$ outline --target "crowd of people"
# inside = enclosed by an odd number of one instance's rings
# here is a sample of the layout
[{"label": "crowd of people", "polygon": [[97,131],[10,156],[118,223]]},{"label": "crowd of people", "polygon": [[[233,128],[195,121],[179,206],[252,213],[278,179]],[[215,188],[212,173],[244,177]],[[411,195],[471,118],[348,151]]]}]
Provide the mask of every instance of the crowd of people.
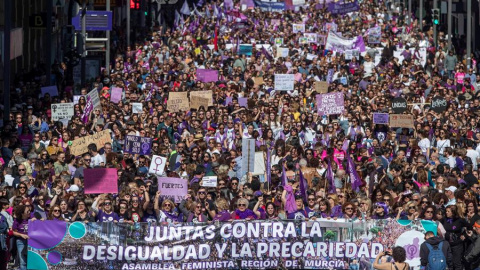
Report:
[{"label": "crowd of people", "polygon": [[[408,24],[406,11],[390,10],[382,1],[361,1],[359,10],[346,14],[331,14],[323,5],[309,1],[305,6],[281,12],[264,11],[236,1],[212,2],[190,7],[190,15],[178,14],[174,27],[156,26],[148,36],[127,47],[121,41],[108,73],[103,69],[99,77],[76,92],[68,80],[57,79],[59,96],[41,95],[39,78],[17,77],[9,121],[4,122],[1,130],[0,223],[5,219],[9,228],[1,239],[0,261],[9,256],[21,270],[25,269],[29,219],[95,222],[200,222],[265,219],[366,219],[432,220],[438,224],[438,235],[448,241],[453,255],[452,270],[479,268],[478,256],[469,256],[470,261],[463,261],[464,255],[480,251],[473,227],[479,217],[480,104],[477,62],[472,57],[472,65],[468,67],[462,43],[449,49],[443,31],[435,38],[432,31],[420,32],[416,17]],[[304,33],[293,31],[292,24],[305,24],[305,32],[328,36],[327,24],[335,24],[337,35],[347,38],[363,36],[367,46],[365,51],[347,59],[346,54],[326,49],[323,42],[299,43]],[[148,173],[153,154],[165,157],[168,161],[162,176],[188,179],[188,193],[180,203],[163,197],[158,190],[157,176]],[[96,168],[117,168],[119,194],[84,194],[84,171]],[[415,123],[411,128],[399,128],[373,123],[373,112],[392,113],[391,102],[394,97],[404,97],[409,105],[405,114],[413,115]],[[328,81],[328,92],[341,92],[344,97],[344,112],[337,115],[319,115],[317,111],[315,81]],[[212,90],[212,105],[183,111],[168,110],[169,94],[179,92],[192,92]],[[263,152],[266,165],[265,173],[255,174],[244,168],[242,146],[244,139],[255,140],[255,152]],[[71,153],[71,143],[77,139],[109,129],[112,141],[102,145],[90,144],[87,152],[77,155]],[[130,154],[124,151],[126,134],[153,138],[150,155]],[[82,95],[74,106],[74,115],[66,121],[52,121],[51,104],[73,102],[74,95]],[[275,89],[275,74],[295,74],[294,89],[286,92]],[[218,70],[218,80],[207,83],[197,79],[197,68]],[[444,112],[434,112],[429,105],[433,97],[444,97],[448,103]],[[380,44],[367,44],[368,28],[381,27]],[[101,104],[89,112],[89,100],[85,95],[92,90],[98,91]],[[206,176],[217,176],[217,187],[204,187],[202,179]],[[112,88],[122,88],[122,99],[116,103],[110,100]],[[251,55],[239,54],[238,44],[253,44]],[[143,103],[142,111],[133,113],[132,103]],[[425,64],[418,53],[420,46],[426,49]],[[288,48],[288,55],[278,55],[279,48]],[[351,185],[356,173],[362,183]],[[402,51],[402,62],[397,56],[396,51]],[[241,98],[247,98],[247,103],[239,104]],[[278,38],[283,38],[282,44],[275,44]]]}]

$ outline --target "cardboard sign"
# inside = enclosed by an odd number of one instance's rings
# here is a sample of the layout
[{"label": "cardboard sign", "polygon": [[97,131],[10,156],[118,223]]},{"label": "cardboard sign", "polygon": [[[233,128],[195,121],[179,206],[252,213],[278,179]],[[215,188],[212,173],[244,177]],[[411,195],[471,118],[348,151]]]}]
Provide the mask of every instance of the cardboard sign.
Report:
[{"label": "cardboard sign", "polygon": [[161,191],[161,197],[164,199],[170,199],[176,203],[180,203],[188,193],[188,180],[180,178],[158,177],[158,190]]},{"label": "cardboard sign", "polygon": [[163,174],[166,165],[167,159],[164,157],[153,155],[151,163],[149,168],[149,172],[150,174],[159,175],[159,176]]},{"label": "cardboard sign", "polygon": [[343,93],[339,92],[334,92],[326,94],[321,94],[316,96],[317,102],[317,106],[319,115],[327,115],[340,114],[345,110],[344,103],[344,97]]},{"label": "cardboard sign", "polygon": [[153,140],[152,138],[148,137],[143,137],[131,135],[128,135],[125,137],[124,152],[134,154],[148,155],[151,154],[151,148]]},{"label": "cardboard sign", "polygon": [[328,86],[329,84],[325,81],[316,81],[315,83],[314,81],[315,91],[318,93],[327,93],[328,91]]},{"label": "cardboard sign", "polygon": [[390,117],[390,127],[403,128],[413,128],[414,126],[414,120],[413,115],[397,114],[391,114]]},{"label": "cardboard sign", "polygon": [[203,82],[207,83],[208,82],[216,82],[218,79],[218,70],[201,69],[197,69],[196,73],[197,77],[197,80]]},{"label": "cardboard sign", "polygon": [[61,119],[65,119],[70,120],[71,118],[74,114],[74,104],[73,102],[71,103],[61,103],[51,104],[51,111],[52,121],[58,121]]},{"label": "cardboard sign", "polygon": [[169,95],[167,103],[167,109],[171,112],[188,111],[190,108],[188,99],[187,92],[170,92]]},{"label": "cardboard sign", "polygon": [[217,187],[217,176],[207,176],[202,178],[202,186],[205,187]]},{"label": "cardboard sign", "polygon": [[391,104],[393,112],[396,114],[400,114],[406,111],[407,109],[407,102],[404,98],[400,97],[393,99]]},{"label": "cardboard sign", "polygon": [[294,89],[295,74],[275,74],[274,85],[275,90],[284,91],[289,91]]},{"label": "cardboard sign", "polygon": [[373,123],[376,124],[389,124],[389,114],[387,113],[373,113]]},{"label": "cardboard sign", "polygon": [[41,89],[42,97],[44,97],[47,92],[50,96],[51,97],[58,96],[58,89],[56,85],[51,86],[41,87]]},{"label": "cardboard sign", "polygon": [[95,169],[84,169],[84,190],[85,194],[118,193],[118,187],[117,180],[118,178],[117,169],[113,168],[99,168]]},{"label": "cardboard sign", "polygon": [[212,99],[213,92],[211,90],[207,90],[205,91],[198,91],[190,92],[190,99],[194,98],[199,97],[207,98],[209,100],[208,105],[209,106],[213,106],[213,97]]},{"label": "cardboard sign", "polygon": [[202,106],[206,109],[209,105],[208,106],[210,99],[203,97],[197,96],[190,99],[190,107],[195,109],[199,109]]},{"label": "cardboard sign", "polygon": [[110,142],[108,143],[112,143],[112,140],[110,134],[110,130],[108,129],[97,133],[93,135],[82,137],[73,141],[71,147],[70,145],[70,150],[71,154],[75,156],[79,156],[83,154],[88,152],[88,145],[92,143],[96,143],[97,149],[99,149],[103,148],[105,143]]},{"label": "cardboard sign", "polygon": [[264,154],[263,152],[255,152],[255,154],[254,158],[255,158],[253,175],[262,175],[265,173],[266,169],[265,163]]},{"label": "cardboard sign", "polygon": [[257,77],[253,78],[254,81],[254,85],[259,86],[259,85],[263,85],[264,84],[264,80],[263,77]]},{"label": "cardboard sign", "polygon": [[110,99],[111,102],[118,104],[121,99],[122,99],[122,94],[123,90],[124,89],[115,87],[113,88],[112,89]]},{"label": "cardboard sign", "polygon": [[97,90],[95,89],[94,89],[87,94],[89,96],[91,101],[93,105],[93,109],[101,109],[101,105],[99,95]]}]

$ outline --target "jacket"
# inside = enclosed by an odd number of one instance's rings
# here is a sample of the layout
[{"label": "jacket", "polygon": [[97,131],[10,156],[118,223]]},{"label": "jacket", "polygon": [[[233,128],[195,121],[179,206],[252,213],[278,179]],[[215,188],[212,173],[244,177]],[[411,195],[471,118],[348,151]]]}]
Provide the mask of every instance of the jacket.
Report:
[{"label": "jacket", "polygon": [[421,266],[427,266],[428,262],[429,250],[427,246],[427,243],[433,246],[436,246],[443,242],[443,245],[442,250],[447,262],[447,266],[451,268],[453,267],[453,263],[452,259],[453,259],[451,251],[450,244],[442,238],[441,238],[437,236],[436,236],[428,238],[424,243],[421,244],[420,251],[420,256]]},{"label": "jacket", "polygon": [[470,264],[470,269],[475,269],[479,267],[480,267],[480,235],[475,235],[477,236],[472,236],[473,246],[470,251],[465,257],[466,262],[469,264]]}]

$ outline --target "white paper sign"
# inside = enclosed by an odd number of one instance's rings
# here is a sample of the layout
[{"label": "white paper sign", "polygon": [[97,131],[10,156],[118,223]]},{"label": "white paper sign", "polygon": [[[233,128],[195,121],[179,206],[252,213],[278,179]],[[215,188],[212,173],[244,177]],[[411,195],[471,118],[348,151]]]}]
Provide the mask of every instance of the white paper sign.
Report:
[{"label": "white paper sign", "polygon": [[294,85],[295,75],[293,74],[275,74],[275,86],[274,84],[275,90],[287,91],[292,90],[294,89]]},{"label": "white paper sign", "polygon": [[205,187],[217,187],[217,176],[207,176],[202,178],[202,186]]},{"label": "white paper sign", "polygon": [[276,57],[278,58],[279,57],[288,57],[289,52],[289,48],[279,48],[277,49],[277,53]]},{"label": "white paper sign", "polygon": [[143,110],[143,104],[141,103],[132,103],[132,112],[135,113],[141,113]]},{"label": "white paper sign", "polygon": [[82,96],[85,97],[85,103],[86,101],[86,96],[80,95],[74,95],[73,97],[73,101],[74,105],[78,104],[80,99]]},{"label": "white paper sign", "polygon": [[303,32],[301,33],[305,32],[305,24],[294,24],[292,25],[293,29],[293,33],[294,33]]},{"label": "white paper sign", "polygon": [[52,121],[58,121],[61,119],[65,119],[70,120],[70,119],[74,114],[74,103],[57,103],[55,104],[51,104],[51,111]]},{"label": "white paper sign", "polygon": [[314,60],[317,56],[314,54],[312,54],[308,53],[306,57],[307,60]]},{"label": "white paper sign", "polygon": [[262,175],[264,174],[266,170],[265,166],[264,153],[262,152],[255,152],[255,156],[254,169],[253,175]]},{"label": "white paper sign", "polygon": [[99,95],[97,90],[95,89],[94,89],[87,94],[89,96],[92,102],[94,110],[95,109],[101,109],[101,105]]},{"label": "white paper sign", "polygon": [[152,174],[160,176],[163,174],[167,160],[165,157],[157,156],[158,155],[153,155],[151,163],[149,169],[149,173]]}]

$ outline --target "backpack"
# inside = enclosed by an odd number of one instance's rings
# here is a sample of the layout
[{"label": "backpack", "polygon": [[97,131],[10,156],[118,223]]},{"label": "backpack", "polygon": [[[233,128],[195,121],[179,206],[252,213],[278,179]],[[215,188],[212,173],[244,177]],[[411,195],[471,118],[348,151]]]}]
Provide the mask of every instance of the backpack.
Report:
[{"label": "backpack", "polygon": [[433,246],[427,242],[426,245],[429,251],[427,269],[432,270],[443,270],[447,268],[446,258],[442,250],[443,246],[443,242],[440,242],[440,244],[436,246]]}]

